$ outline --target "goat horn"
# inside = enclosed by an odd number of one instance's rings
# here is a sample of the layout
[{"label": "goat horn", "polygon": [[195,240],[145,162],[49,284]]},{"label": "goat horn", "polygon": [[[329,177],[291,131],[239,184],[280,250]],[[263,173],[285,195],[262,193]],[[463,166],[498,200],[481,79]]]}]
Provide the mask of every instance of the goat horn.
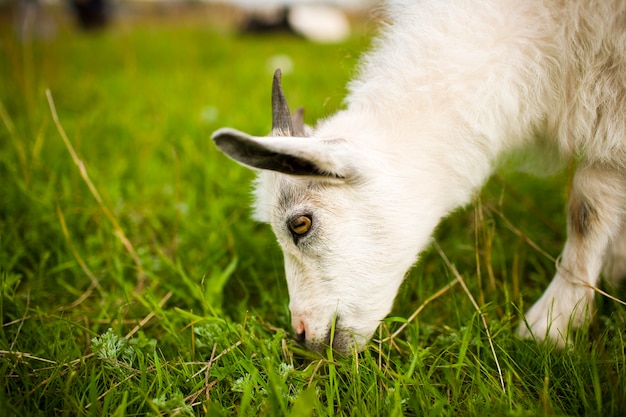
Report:
[{"label": "goat horn", "polygon": [[293,126],[287,101],[283,92],[281,84],[281,76],[282,74],[280,69],[276,69],[273,79],[272,92],[272,136],[292,136],[294,132]]}]

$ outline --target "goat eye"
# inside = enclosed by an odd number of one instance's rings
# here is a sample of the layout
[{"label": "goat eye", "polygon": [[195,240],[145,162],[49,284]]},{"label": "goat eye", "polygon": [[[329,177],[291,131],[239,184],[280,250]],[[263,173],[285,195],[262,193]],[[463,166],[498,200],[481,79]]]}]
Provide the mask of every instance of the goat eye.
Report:
[{"label": "goat eye", "polygon": [[312,222],[311,218],[308,216],[300,216],[295,218],[289,222],[289,228],[294,234],[299,235],[304,235],[310,230]]}]

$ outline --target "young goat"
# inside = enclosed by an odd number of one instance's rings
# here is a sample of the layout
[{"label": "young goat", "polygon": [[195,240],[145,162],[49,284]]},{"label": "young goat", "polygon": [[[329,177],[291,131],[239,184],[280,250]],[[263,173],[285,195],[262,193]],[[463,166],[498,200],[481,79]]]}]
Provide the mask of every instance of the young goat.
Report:
[{"label": "young goat", "polygon": [[578,166],[572,184],[568,215],[568,236],[555,277],[543,295],[527,313],[518,333],[565,344],[570,329],[582,325],[591,315],[594,290],[604,265],[611,265],[610,277],[619,278],[626,272],[626,2],[622,0],[435,0],[393,2],[387,8],[392,21],[369,53],[362,59],[359,76],[350,83],[346,109],[326,119],[307,135],[300,123],[293,123],[279,84],[280,72],[275,76],[272,137],[256,137],[225,127],[212,136],[218,147],[239,163],[260,170],[256,186],[256,219],[270,223],[283,250],[294,331],[315,351],[330,343],[331,326],[336,326],[331,346],[342,352],[361,349],[390,310],[400,284],[442,218],[468,201],[488,178],[499,157],[526,145],[535,145],[555,156],[554,164],[575,160]]}]

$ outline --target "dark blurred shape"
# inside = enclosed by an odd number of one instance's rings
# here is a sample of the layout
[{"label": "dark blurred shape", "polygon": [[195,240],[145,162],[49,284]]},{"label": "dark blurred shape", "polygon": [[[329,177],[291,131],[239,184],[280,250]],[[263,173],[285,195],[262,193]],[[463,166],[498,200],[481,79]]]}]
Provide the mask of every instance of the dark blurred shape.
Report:
[{"label": "dark blurred shape", "polygon": [[288,20],[288,7],[269,7],[264,9],[257,9],[249,12],[241,25],[241,31],[245,33],[268,33],[280,31],[294,33]]},{"label": "dark blurred shape", "polygon": [[242,21],[241,30],[245,33],[260,33],[283,32],[297,35],[314,42],[323,43],[335,43],[344,41],[350,36],[350,24],[345,12],[339,7],[328,4],[305,3],[301,4],[292,4],[288,6],[271,6],[250,8],[246,12],[246,18]]},{"label": "dark blurred shape", "polygon": [[109,23],[111,14],[110,4],[108,0],[71,0],[70,2],[78,20],[79,25],[83,28],[88,30],[101,28],[105,26]]}]

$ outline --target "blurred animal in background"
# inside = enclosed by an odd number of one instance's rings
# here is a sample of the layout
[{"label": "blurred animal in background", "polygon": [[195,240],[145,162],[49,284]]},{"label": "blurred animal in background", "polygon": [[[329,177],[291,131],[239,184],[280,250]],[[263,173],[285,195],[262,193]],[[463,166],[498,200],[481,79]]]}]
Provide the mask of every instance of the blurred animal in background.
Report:
[{"label": "blurred animal in background", "polygon": [[338,43],[346,40],[350,34],[350,24],[343,10],[336,6],[322,4],[308,3],[299,4],[295,3],[290,5],[258,7],[247,9],[245,18],[242,23],[241,30],[245,33],[251,33],[255,34],[264,33],[285,32],[294,34],[316,43]]},{"label": "blurred animal in background", "polygon": [[81,27],[85,29],[96,29],[106,26],[110,19],[111,15],[111,5],[109,0],[71,0],[70,2],[77,18],[77,20]]}]

